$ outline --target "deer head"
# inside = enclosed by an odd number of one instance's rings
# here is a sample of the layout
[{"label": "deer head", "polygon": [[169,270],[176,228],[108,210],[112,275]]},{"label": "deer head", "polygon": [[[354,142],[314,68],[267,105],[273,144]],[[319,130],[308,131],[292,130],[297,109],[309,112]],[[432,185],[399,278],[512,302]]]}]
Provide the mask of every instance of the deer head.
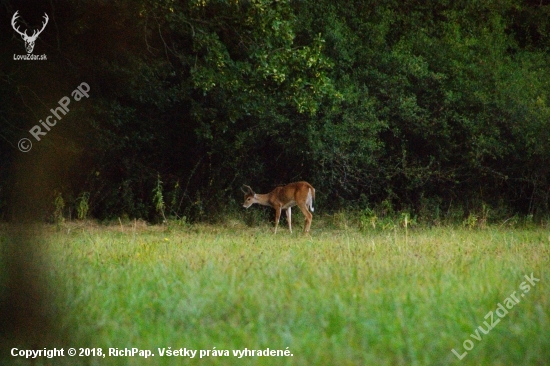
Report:
[{"label": "deer head", "polygon": [[46,12],[44,16],[45,20],[43,23],[42,27],[39,31],[34,29],[32,36],[27,35],[26,30],[23,32],[19,31],[19,27],[15,25],[18,17],[18,10],[17,12],[13,15],[11,23],[14,30],[19,34],[20,34],[25,43],[25,47],[28,54],[32,53],[35,45],[36,40],[47,24],[49,19]]},{"label": "deer head", "polygon": [[243,187],[247,189],[245,191],[242,187],[241,190],[243,191],[244,195],[244,202],[243,207],[247,208],[251,206],[253,203],[257,203],[256,202],[254,199],[256,195],[250,186],[244,185]]}]

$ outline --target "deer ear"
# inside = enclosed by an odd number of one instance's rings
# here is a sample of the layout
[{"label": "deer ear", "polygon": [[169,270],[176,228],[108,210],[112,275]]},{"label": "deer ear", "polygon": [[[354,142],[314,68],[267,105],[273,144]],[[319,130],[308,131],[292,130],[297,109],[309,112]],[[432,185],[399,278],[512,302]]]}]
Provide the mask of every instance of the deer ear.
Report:
[{"label": "deer ear", "polygon": [[253,194],[253,195],[255,194],[251,187],[246,185],[243,186],[246,188],[247,188],[248,192],[245,192],[245,194]]}]

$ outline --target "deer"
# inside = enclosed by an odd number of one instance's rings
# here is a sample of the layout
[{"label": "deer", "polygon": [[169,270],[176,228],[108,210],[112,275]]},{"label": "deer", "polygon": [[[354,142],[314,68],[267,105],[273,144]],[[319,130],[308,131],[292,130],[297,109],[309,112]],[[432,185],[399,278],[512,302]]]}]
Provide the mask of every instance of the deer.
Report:
[{"label": "deer", "polygon": [[291,216],[291,208],[297,205],[303,213],[305,220],[304,233],[309,233],[313,215],[310,213],[314,211],[313,202],[315,198],[315,189],[308,182],[300,181],[283,186],[279,186],[269,193],[265,194],[258,194],[254,192],[250,186],[244,185],[245,190],[241,188],[244,194],[244,200],[243,207],[247,208],[256,203],[266,206],[269,206],[275,209],[275,229],[274,234],[276,234],[282,209],[286,209],[286,215],[290,233],[292,233]]},{"label": "deer", "polygon": [[12,18],[11,22],[12,28],[19,34],[20,34],[25,43],[25,47],[28,54],[32,53],[35,45],[35,41],[46,26],[49,20],[49,19],[46,13],[44,15],[45,20],[43,23],[42,27],[39,31],[34,29],[32,36],[27,35],[27,30],[24,32],[19,31],[19,27],[15,25],[18,17],[18,11],[16,11]]}]

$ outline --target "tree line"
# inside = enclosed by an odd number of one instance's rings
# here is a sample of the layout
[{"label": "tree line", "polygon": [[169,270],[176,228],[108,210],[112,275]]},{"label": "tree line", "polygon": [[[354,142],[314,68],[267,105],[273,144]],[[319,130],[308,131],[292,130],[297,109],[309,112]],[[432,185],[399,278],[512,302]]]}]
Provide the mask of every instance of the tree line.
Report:
[{"label": "tree line", "polygon": [[[318,206],[327,211],[381,207],[430,215],[455,208],[467,212],[489,206],[494,212],[548,215],[549,175],[550,6],[547,1],[494,0],[482,1],[216,0],[54,1],[31,5],[9,0],[2,2],[0,49],[0,218],[10,220],[18,209],[21,198],[33,203],[28,209],[48,220],[54,215],[103,219],[122,217],[151,219],[161,216],[204,220],[239,208],[242,198],[240,187],[246,183],[261,192],[297,180],[307,180],[316,187]],[[66,96],[84,81],[90,87],[89,98],[70,105],[70,112],[25,154],[16,144]],[[13,56],[26,53],[23,42],[10,23],[16,10],[24,27],[39,29],[45,12],[51,20],[36,42],[34,53],[47,55],[47,60],[19,61]]]}]

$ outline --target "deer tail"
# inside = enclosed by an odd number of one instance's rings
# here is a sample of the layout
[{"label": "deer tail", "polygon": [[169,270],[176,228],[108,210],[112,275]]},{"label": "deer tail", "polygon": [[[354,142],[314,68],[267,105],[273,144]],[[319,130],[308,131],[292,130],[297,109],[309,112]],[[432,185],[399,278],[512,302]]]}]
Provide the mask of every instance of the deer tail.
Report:
[{"label": "deer tail", "polygon": [[313,202],[315,198],[315,189],[312,187],[308,189],[307,205],[312,213],[313,212],[314,212]]}]

